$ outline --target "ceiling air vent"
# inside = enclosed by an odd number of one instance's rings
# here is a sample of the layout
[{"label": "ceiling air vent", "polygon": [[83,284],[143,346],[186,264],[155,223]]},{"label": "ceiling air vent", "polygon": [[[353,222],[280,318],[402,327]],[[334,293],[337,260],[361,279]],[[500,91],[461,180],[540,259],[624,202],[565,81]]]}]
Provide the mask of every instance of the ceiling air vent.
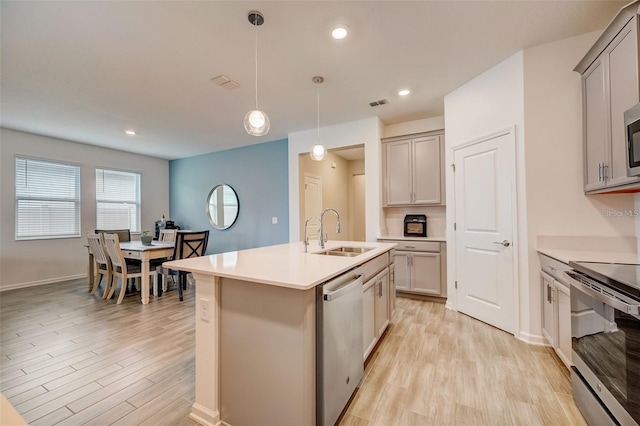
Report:
[{"label": "ceiling air vent", "polygon": [[389,100],[386,98],[371,102],[368,104],[372,107],[374,107],[387,104],[389,103]]},{"label": "ceiling air vent", "polygon": [[212,82],[226,89],[232,89],[238,87],[239,85],[236,81],[232,80],[226,76],[224,75],[220,75],[210,79]]}]

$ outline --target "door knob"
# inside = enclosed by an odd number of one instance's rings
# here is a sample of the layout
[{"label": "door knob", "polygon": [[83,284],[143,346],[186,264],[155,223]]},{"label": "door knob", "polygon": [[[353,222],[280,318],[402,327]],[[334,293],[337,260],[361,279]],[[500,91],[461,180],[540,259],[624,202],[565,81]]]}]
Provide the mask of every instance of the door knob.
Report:
[{"label": "door knob", "polygon": [[509,247],[510,246],[510,242],[506,240],[501,241],[503,242],[492,242],[495,244],[499,244],[505,247]]}]

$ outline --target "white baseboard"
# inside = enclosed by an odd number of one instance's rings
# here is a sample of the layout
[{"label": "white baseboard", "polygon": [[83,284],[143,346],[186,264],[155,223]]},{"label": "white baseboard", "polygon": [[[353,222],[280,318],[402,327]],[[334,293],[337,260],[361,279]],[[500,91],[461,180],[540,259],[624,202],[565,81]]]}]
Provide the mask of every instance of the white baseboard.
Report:
[{"label": "white baseboard", "polygon": [[528,344],[539,346],[550,346],[542,335],[535,335],[521,331],[520,331],[519,335],[517,338],[522,341]]},{"label": "white baseboard", "polygon": [[192,406],[192,410],[189,416],[192,420],[194,420],[200,424],[206,426],[219,426],[225,424],[224,422],[221,422],[219,413],[217,410],[213,411],[206,407],[196,402]]},{"label": "white baseboard", "polygon": [[0,286],[0,292],[10,290],[50,284],[81,279],[87,279],[87,274],[80,274],[76,275],[64,277],[60,277],[43,280],[29,282],[9,284]]}]

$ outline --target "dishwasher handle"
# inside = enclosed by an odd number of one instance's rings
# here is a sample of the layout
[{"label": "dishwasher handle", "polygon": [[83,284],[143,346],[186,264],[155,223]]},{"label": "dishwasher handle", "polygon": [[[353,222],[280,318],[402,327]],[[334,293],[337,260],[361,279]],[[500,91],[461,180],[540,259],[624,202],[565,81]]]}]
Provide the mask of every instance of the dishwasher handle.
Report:
[{"label": "dishwasher handle", "polygon": [[335,289],[327,293],[323,293],[323,300],[329,302],[338,299],[342,295],[348,291],[349,287],[357,285],[362,287],[364,275],[360,274],[355,277],[354,280],[347,281]]}]

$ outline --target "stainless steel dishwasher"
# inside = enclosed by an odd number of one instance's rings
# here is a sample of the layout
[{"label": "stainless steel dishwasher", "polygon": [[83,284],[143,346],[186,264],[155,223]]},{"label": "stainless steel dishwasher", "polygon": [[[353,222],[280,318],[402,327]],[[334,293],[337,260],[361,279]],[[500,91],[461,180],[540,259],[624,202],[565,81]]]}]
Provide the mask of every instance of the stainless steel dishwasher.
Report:
[{"label": "stainless steel dishwasher", "polygon": [[362,295],[363,275],[355,272],[349,272],[316,288],[316,426],[333,426],[363,377],[362,316]]}]

